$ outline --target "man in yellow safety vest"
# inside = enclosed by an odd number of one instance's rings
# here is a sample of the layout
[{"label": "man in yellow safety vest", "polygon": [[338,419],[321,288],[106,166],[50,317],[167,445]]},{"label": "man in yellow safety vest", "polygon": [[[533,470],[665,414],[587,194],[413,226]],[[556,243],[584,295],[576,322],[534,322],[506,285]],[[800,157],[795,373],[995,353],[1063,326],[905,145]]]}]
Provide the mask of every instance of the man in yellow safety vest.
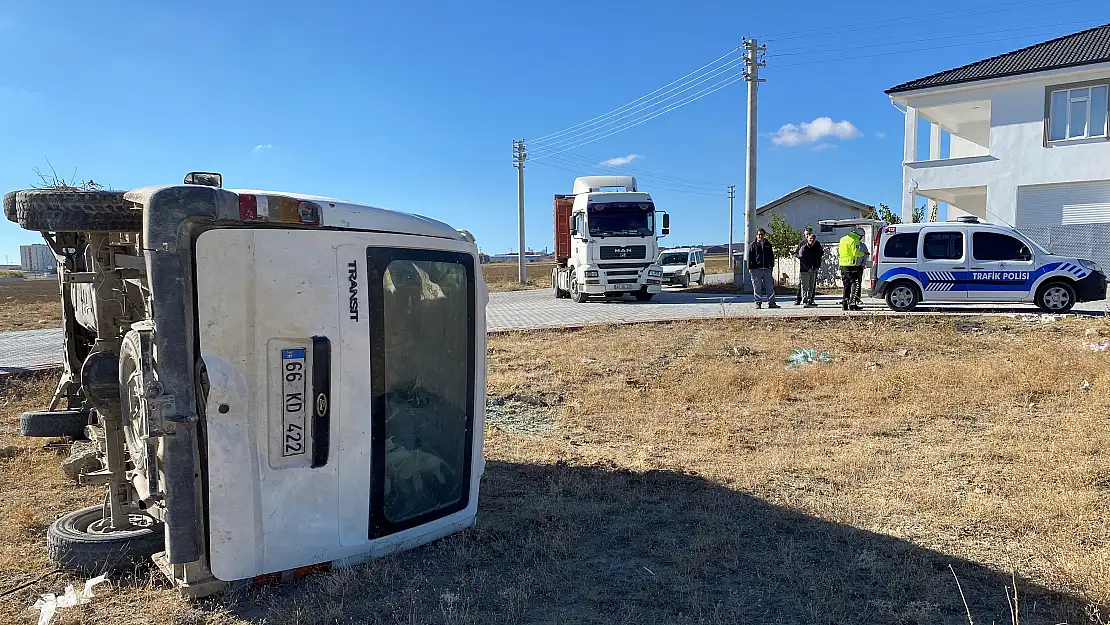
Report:
[{"label": "man in yellow safety vest", "polygon": [[864,232],[862,228],[856,228],[840,239],[838,248],[840,269],[843,286],[843,298],[841,304],[843,310],[862,310],[861,304],[861,290],[863,270],[868,254],[868,250],[863,242]]}]

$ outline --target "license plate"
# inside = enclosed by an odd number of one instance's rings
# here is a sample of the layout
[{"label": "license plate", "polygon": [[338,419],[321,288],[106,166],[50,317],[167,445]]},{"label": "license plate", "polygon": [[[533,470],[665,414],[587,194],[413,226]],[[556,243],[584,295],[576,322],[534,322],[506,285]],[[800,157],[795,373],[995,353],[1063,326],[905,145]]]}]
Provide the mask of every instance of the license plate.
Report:
[{"label": "license plate", "polygon": [[308,373],[306,366],[306,348],[301,348],[281,349],[281,416],[281,457],[286,458],[303,456],[308,451],[306,427],[308,420],[306,392]]},{"label": "license plate", "polygon": [[640,285],[636,284],[617,284],[612,286],[617,290],[639,290]]}]

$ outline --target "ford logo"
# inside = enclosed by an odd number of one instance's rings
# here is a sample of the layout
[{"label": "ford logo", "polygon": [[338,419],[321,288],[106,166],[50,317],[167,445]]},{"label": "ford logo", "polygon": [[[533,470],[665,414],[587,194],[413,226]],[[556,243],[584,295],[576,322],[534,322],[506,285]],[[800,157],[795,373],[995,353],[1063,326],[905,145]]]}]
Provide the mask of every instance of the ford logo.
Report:
[{"label": "ford logo", "polygon": [[316,410],[317,416],[323,417],[327,413],[328,405],[328,399],[326,394],[320,393],[316,399]]}]

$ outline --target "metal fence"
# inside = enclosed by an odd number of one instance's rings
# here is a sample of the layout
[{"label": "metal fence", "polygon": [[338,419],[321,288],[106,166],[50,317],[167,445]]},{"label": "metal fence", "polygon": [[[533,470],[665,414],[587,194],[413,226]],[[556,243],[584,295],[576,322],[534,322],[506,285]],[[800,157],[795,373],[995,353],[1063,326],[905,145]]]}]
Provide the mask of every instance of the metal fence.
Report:
[{"label": "metal fence", "polygon": [[1110,223],[1092,223],[1041,227],[1018,228],[1018,230],[1053,253],[1059,255],[1095,261],[1105,268],[1110,268]]}]

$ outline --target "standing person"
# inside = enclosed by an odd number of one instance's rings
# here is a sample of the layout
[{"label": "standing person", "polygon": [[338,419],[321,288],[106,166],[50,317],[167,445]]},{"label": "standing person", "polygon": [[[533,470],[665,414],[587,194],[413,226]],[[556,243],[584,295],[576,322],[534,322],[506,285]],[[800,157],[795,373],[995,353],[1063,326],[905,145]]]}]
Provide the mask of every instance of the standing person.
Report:
[{"label": "standing person", "polygon": [[811,230],[807,233],[805,245],[801,246],[799,253],[800,265],[800,290],[805,307],[809,308],[817,306],[815,302],[815,290],[818,274],[821,268],[825,251],[824,247],[817,239],[816,235]]},{"label": "standing person", "polygon": [[[801,238],[792,251],[793,255],[800,260],[801,258],[801,250],[807,243],[807,239],[813,232],[812,226],[807,225]],[[799,276],[799,287],[796,295],[795,306],[803,304],[803,291],[801,283],[801,276]]]},{"label": "standing person", "polygon": [[860,303],[860,293],[864,263],[867,256],[866,246],[861,242],[865,232],[860,228],[856,228],[840,239],[838,247],[839,257],[839,263],[843,285],[843,298],[841,304],[843,310],[862,310]]},{"label": "standing person", "polygon": [[768,301],[768,308],[779,308],[775,301],[773,270],[775,262],[774,250],[770,242],[766,240],[766,231],[762,228],[758,228],[755,239],[751,244],[748,251],[748,268],[751,275],[756,308],[762,308],[763,301]]}]

